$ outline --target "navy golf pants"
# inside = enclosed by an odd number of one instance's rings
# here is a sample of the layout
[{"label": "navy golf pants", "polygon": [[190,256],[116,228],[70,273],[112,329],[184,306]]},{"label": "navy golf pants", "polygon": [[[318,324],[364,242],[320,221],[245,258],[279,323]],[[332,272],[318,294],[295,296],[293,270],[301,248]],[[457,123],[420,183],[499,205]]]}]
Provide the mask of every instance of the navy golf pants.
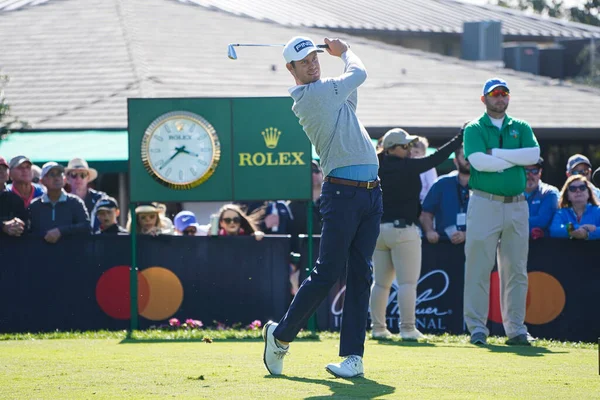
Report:
[{"label": "navy golf pants", "polygon": [[323,182],[320,204],[320,210],[323,221],[318,260],[309,277],[304,280],[283,318],[274,332],[274,336],[281,341],[289,342],[293,340],[328,294],[331,288],[343,274],[346,274],[346,287],[341,328],[340,347],[340,356],[357,355],[363,357],[369,299],[372,281],[372,258],[379,233],[380,220],[383,212],[381,188],[368,189]]}]

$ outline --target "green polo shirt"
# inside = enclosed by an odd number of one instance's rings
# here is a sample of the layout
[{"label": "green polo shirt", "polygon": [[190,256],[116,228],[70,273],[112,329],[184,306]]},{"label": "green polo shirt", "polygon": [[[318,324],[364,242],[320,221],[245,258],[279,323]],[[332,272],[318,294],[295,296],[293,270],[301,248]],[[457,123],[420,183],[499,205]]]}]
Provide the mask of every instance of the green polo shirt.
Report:
[{"label": "green polo shirt", "polygon": [[[505,116],[502,129],[498,129],[491,121],[486,112],[480,119],[472,122],[465,128],[463,141],[465,158],[468,158],[471,154],[479,152],[486,154],[489,149],[500,148],[500,135],[503,141],[502,149],[515,149],[533,147],[540,147],[530,126],[527,122]],[[472,189],[477,189],[485,192],[503,196],[515,196],[523,193],[526,186],[526,174],[523,166],[515,166],[499,172],[482,172],[477,170],[471,165],[469,185]]]}]

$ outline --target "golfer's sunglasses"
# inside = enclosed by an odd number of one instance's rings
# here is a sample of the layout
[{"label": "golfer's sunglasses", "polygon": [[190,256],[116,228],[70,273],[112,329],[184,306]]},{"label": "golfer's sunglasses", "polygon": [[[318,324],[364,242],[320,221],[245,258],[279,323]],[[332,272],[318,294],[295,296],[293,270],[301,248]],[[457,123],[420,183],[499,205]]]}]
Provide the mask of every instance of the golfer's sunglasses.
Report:
[{"label": "golfer's sunglasses", "polygon": [[495,89],[493,90],[486,95],[489,97],[497,97],[501,96],[502,97],[506,97],[510,94],[508,90],[502,89]]}]

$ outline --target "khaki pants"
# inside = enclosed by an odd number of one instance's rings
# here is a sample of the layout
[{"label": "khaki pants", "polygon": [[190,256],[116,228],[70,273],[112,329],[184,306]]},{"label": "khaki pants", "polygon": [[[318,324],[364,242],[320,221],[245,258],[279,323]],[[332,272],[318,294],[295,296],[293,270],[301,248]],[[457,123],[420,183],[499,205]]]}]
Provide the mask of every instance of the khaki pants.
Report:
[{"label": "khaki pants", "polygon": [[528,333],[524,323],[526,307],[526,298],[528,286],[527,265],[529,238],[528,220],[529,216],[527,201],[504,203],[473,195],[470,199],[467,212],[467,225],[465,251],[464,319],[470,334],[481,333],[489,336],[489,331],[486,326],[489,308],[490,276],[497,256],[500,285],[500,301],[502,318],[506,334],[509,338]]},{"label": "khaki pants", "polygon": [[381,224],[379,237],[378,237],[374,254],[374,280],[371,293],[370,306],[373,331],[378,332],[386,330],[386,312],[391,286],[395,277],[398,284],[398,304],[401,322],[400,331],[412,331],[415,327],[416,289],[421,270],[421,239],[417,227],[413,225],[403,228],[395,228],[389,223]]}]

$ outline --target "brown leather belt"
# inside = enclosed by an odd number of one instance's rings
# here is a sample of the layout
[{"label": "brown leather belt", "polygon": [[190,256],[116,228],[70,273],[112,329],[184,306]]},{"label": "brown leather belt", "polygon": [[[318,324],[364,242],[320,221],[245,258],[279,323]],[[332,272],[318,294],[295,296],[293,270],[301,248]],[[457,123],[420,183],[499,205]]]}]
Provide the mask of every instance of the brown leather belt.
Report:
[{"label": "brown leather belt", "polygon": [[379,179],[372,181],[357,181],[344,179],[340,178],[330,177],[329,176],[324,178],[324,181],[331,183],[349,186],[369,189],[373,189],[378,187],[380,183]]},{"label": "brown leather belt", "polygon": [[491,200],[500,202],[505,203],[511,203],[525,201],[525,196],[522,194],[515,196],[504,196],[496,195],[478,190],[474,189],[473,191],[473,195]]}]

